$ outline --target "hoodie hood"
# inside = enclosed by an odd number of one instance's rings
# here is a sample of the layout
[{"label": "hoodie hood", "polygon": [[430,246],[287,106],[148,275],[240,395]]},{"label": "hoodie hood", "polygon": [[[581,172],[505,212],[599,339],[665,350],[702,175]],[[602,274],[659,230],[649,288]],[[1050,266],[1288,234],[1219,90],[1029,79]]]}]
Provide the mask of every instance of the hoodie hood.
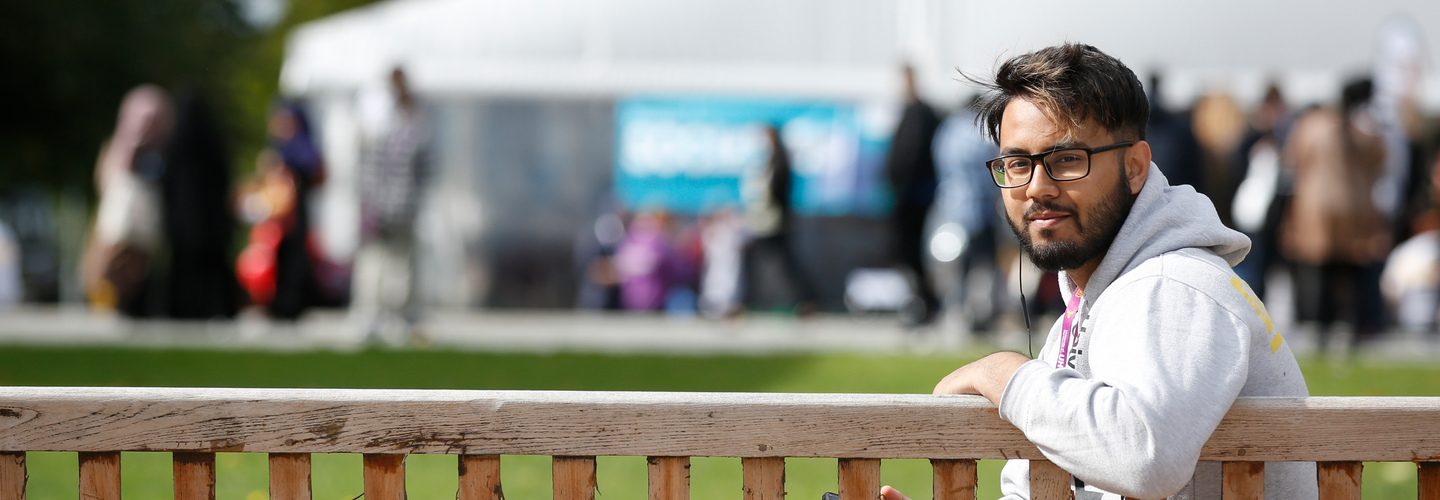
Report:
[{"label": "hoodie hood", "polygon": [[[1087,283],[1086,298],[1098,297],[1116,278],[1151,258],[1168,252],[1189,248],[1201,248],[1219,256],[1233,267],[1242,261],[1251,248],[1250,240],[1245,235],[1222,224],[1211,200],[1188,185],[1172,186],[1157,166],[1152,162],[1149,169],[1147,180],[1133,205],[1127,218],[1100,264]],[[1074,284],[1063,270],[1060,274],[1060,282],[1067,299],[1074,293]]]}]

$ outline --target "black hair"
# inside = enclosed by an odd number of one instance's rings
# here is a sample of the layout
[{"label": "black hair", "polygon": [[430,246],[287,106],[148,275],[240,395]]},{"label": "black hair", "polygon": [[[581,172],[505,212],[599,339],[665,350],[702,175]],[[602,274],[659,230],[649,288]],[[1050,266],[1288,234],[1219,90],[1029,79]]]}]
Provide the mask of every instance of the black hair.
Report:
[{"label": "black hair", "polygon": [[977,108],[977,123],[990,139],[998,145],[1000,126],[1004,111],[1012,99],[1019,98],[1034,103],[1065,132],[1075,132],[1087,119],[1092,119],[1122,140],[1144,140],[1150,112],[1149,102],[1143,86],[1133,71],[1118,60],[1089,45],[1066,43],[1011,58],[1002,64],[991,83],[961,74],[968,80],[983,87],[985,94]]}]

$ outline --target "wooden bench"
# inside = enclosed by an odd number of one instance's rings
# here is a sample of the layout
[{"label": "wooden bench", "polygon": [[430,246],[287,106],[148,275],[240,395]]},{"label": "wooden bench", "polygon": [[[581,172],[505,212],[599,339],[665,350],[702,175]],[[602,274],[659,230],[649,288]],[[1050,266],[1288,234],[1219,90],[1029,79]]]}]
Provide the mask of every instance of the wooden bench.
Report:
[{"label": "wooden bench", "polygon": [[[119,500],[119,451],[172,451],[176,500],[213,500],[216,451],[269,453],[271,500],[309,500],[310,453],[363,453],[366,500],[403,500],[405,454],[459,454],[459,499],[501,499],[499,454],[552,455],[555,500],[588,500],[594,498],[595,455],[648,456],[650,499],[688,499],[690,456],[741,457],[745,500],[781,500],[784,496],[785,457],[838,457],[838,486],[842,500],[873,500],[878,496],[880,459],[919,458],[932,460],[935,500],[974,499],[977,459],[1031,459],[1033,491],[1037,499],[1069,499],[1069,474],[1047,462],[1016,428],[998,418],[995,407],[979,396],[832,394],[393,390],[107,388],[0,387],[0,500],[21,500],[25,492],[25,451],[80,451],[80,494],[86,500]],[[1440,398],[1358,397],[1240,399],[1202,450],[1201,460],[1223,462],[1225,499],[1263,498],[1263,461],[1317,461],[1321,499],[1360,498],[1361,461],[1416,462],[1419,468],[1419,498],[1440,500]]]}]

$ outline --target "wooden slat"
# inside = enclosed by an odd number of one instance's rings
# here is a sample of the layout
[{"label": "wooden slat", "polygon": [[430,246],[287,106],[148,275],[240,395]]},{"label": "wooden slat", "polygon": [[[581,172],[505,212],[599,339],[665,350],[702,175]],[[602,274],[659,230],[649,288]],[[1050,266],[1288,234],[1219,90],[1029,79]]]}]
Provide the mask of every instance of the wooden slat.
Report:
[{"label": "wooden slat", "polygon": [[503,500],[504,496],[501,483],[500,470],[500,459],[498,455],[461,455],[459,461],[459,488],[457,496],[458,500]]},{"label": "wooden slat", "polygon": [[742,458],[743,484],[743,500],[784,500],[785,466],[784,457],[767,457],[765,458]]},{"label": "wooden slat", "polygon": [[1316,464],[1320,500],[1361,500],[1362,462],[1321,462]]},{"label": "wooden slat", "polygon": [[[979,396],[600,392],[542,391],[464,391],[154,388],[0,388],[0,451],[153,451],[400,454],[423,453],[576,456],[719,456],[740,457],[971,458],[1038,457],[1038,452],[1014,426],[998,418],[994,406]],[[833,431],[848,428],[886,429],[887,439],[877,440],[865,434]]]},{"label": "wooden slat", "polygon": [[174,453],[172,457],[175,500],[215,500],[215,455],[211,453]]},{"label": "wooden slat", "polygon": [[79,453],[79,498],[86,500],[120,500],[121,494],[120,453],[116,452],[101,453],[95,452]]},{"label": "wooden slat", "polygon": [[277,453],[269,455],[269,487],[270,495],[269,500],[311,500],[311,456],[307,454],[288,454]]},{"label": "wooden slat", "polygon": [[932,459],[933,479],[933,500],[976,500],[977,468],[975,460],[954,460]]},{"label": "wooden slat", "polygon": [[838,492],[841,500],[878,500],[880,489],[880,459],[863,459],[843,458],[838,460]]},{"label": "wooden slat", "polygon": [[1068,500],[1072,498],[1071,475],[1053,463],[1045,460],[1029,460],[1029,474],[1031,498],[1038,500]]},{"label": "wooden slat", "polygon": [[406,500],[404,463],[405,455],[366,454],[363,459],[364,469],[364,495],[366,500]]},{"label": "wooden slat", "polygon": [[649,500],[688,500],[690,496],[690,457],[649,457],[647,461],[648,465],[649,489]]},{"label": "wooden slat", "polygon": [[[685,393],[148,388],[52,388],[2,387],[0,395],[0,452],[39,451],[130,451],[312,453],[431,453],[560,455],[908,458],[963,459],[1044,459],[1014,426],[998,418],[995,407],[979,396],[943,395]],[[1440,398],[1311,397],[1238,399],[1202,451],[1201,461],[1411,461],[1418,457],[1440,457],[1440,440],[1416,436],[1440,436]],[[834,429],[885,429],[885,440],[865,432],[838,432]]]},{"label": "wooden slat", "polygon": [[1314,397],[1310,398],[1239,398],[1202,449],[1200,461],[1412,461],[1417,457],[1440,457],[1440,440],[1418,436],[1440,436],[1440,398],[1380,397]]},{"label": "wooden slat", "polygon": [[583,457],[562,457],[558,456],[552,458],[552,477],[554,493],[553,500],[593,500],[596,485],[595,458],[587,456]]},{"label": "wooden slat", "polygon": [[1440,462],[1418,462],[1418,498],[1421,500],[1440,500]]},{"label": "wooden slat", "polygon": [[1264,500],[1264,462],[1223,462],[1222,467],[1222,499],[1227,500]]},{"label": "wooden slat", "polygon": [[23,500],[25,493],[25,488],[27,480],[25,460],[25,453],[20,452],[0,453],[0,500]]}]

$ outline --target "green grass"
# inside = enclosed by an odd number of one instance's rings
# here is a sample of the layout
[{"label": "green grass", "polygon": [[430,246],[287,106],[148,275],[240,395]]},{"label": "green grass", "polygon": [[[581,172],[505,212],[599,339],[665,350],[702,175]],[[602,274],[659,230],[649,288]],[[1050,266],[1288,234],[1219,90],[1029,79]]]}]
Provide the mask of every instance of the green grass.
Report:
[{"label": "green grass", "polygon": [[[807,355],[751,357],[731,356],[650,356],[490,354],[443,351],[390,351],[277,353],[271,352],[102,348],[63,349],[0,347],[0,385],[70,386],[297,387],[354,388],[628,390],[679,391],[928,393],[935,381],[974,356],[903,356]],[[1302,363],[1313,395],[1440,395],[1440,366],[1320,361]],[[267,472],[264,454],[224,453],[217,455],[217,500],[267,500]],[[172,499],[169,453],[126,453],[121,456],[125,500]],[[28,453],[30,500],[76,499],[77,459],[75,453]],[[408,497],[418,500],[449,500],[455,498],[456,456],[418,454],[407,459]],[[359,455],[316,455],[313,460],[315,500],[353,500],[363,490]],[[736,500],[741,497],[739,459],[698,457],[692,460],[692,497],[696,500]],[[511,500],[551,499],[549,457],[507,456],[502,457],[502,485]],[[629,499],[646,497],[646,467],[643,457],[601,457],[597,460],[598,498]],[[836,488],[835,459],[788,459],[786,488],[790,499],[810,500]],[[1407,463],[1365,464],[1365,498],[1414,498],[1415,465]],[[931,499],[929,465],[924,460],[887,460],[882,463],[882,479],[918,500]],[[981,498],[997,498],[1000,461],[980,462]]]}]

